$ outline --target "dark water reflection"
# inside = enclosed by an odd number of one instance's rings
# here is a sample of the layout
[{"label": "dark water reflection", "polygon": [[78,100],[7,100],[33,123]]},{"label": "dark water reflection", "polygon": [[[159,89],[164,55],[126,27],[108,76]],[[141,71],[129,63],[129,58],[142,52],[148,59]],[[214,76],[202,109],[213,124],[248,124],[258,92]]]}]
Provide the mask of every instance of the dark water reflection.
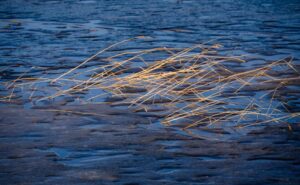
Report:
[{"label": "dark water reflection", "polygon": [[[107,117],[85,119],[63,114],[46,114],[34,111],[30,113],[18,108],[10,108],[3,110],[3,105],[0,113],[1,131],[1,140],[0,184],[8,184],[24,182],[28,184],[54,184],[59,182],[85,184],[93,183],[106,184],[169,184],[222,184],[225,180],[226,184],[299,184],[299,125],[295,124],[295,130],[293,134],[282,128],[273,132],[266,130],[254,132],[230,142],[206,141],[179,134],[174,130],[153,124],[132,125],[134,115],[118,117],[120,113]],[[16,78],[33,67],[27,75],[31,77],[39,77],[43,75],[54,77],[76,65],[102,48],[122,40],[142,35],[150,38],[148,39],[129,43],[110,52],[116,52],[122,50],[134,50],[165,46],[176,47],[189,47],[195,44],[207,42],[223,44],[220,54],[233,55],[249,55],[248,62],[240,67],[250,69],[268,62],[291,56],[297,68],[300,64],[300,0],[243,0],[239,1],[227,0],[153,0],[149,1],[119,0],[68,0],[64,1],[46,0],[0,0],[0,83]],[[299,111],[299,86],[293,86],[287,94],[292,100],[291,107]],[[111,119],[116,119],[112,126],[105,124]],[[5,94],[6,89],[0,86],[0,95]],[[146,118],[137,122],[150,122]],[[26,176],[32,177],[29,181]],[[30,169],[24,172],[24,168]]]},{"label": "dark water reflection", "polygon": [[266,59],[277,59],[283,56],[292,55],[297,62],[299,58],[299,43],[300,15],[299,1],[295,0],[283,1],[240,1],[222,0],[212,1],[178,1],[174,0],[150,1],[63,1],[1,1],[0,15],[1,21],[1,63],[5,65],[12,65],[16,63],[42,65],[56,64],[60,62],[67,63],[80,60],[92,54],[97,50],[115,42],[140,35],[152,36],[153,40],[143,44],[145,48],[149,47],[170,45],[174,47],[179,46],[184,47],[196,43],[202,43],[213,39],[225,46],[224,48],[235,53],[258,55]]}]

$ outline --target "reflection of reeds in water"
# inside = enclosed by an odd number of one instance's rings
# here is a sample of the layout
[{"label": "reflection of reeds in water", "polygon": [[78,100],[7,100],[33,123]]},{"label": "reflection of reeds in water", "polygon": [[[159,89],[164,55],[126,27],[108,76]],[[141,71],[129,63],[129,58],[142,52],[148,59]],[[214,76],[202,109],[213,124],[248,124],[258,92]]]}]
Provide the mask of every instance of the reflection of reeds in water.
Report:
[{"label": "reflection of reeds in water", "polygon": [[[163,117],[162,123],[166,125],[177,125],[186,130],[203,126],[212,126],[226,124],[236,127],[244,127],[254,125],[270,123],[287,123],[290,128],[288,120],[300,115],[300,113],[292,113],[285,109],[285,102],[278,100],[279,90],[295,80],[299,80],[298,75],[290,75],[292,70],[294,74],[299,74],[293,66],[290,58],[268,63],[258,68],[247,70],[243,68],[229,68],[230,64],[242,63],[246,62],[240,57],[217,56],[216,50],[221,46],[217,45],[209,46],[199,44],[187,49],[170,48],[157,48],[140,51],[131,51],[115,54],[106,59],[107,64],[93,67],[84,71],[80,68],[96,58],[100,54],[112,48],[129,40],[120,42],[100,51],[77,66],[55,78],[33,78],[19,78],[10,85],[14,88],[29,85],[42,83],[58,84],[72,84],[69,88],[59,89],[54,94],[41,99],[50,99],[64,95],[70,95],[94,89],[103,89],[106,93],[88,98],[89,102],[108,94],[120,98],[119,105],[127,105],[134,110],[148,112],[153,106],[164,107],[167,111]],[[164,54],[165,58],[152,62],[146,60],[156,53]],[[88,75],[88,79],[82,80],[82,75]],[[277,75],[289,71],[286,75]],[[271,97],[266,100],[266,96]],[[19,81],[23,83],[14,83]]]}]

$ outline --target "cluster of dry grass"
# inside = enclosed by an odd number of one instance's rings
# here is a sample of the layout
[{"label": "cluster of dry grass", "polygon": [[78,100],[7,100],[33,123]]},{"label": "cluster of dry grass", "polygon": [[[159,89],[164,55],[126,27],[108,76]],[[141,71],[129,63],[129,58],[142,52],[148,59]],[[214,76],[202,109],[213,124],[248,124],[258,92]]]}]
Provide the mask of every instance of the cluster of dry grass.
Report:
[{"label": "cluster of dry grass", "polygon": [[[292,113],[285,109],[285,102],[280,100],[278,91],[299,78],[297,75],[288,75],[299,72],[293,67],[291,58],[266,63],[262,66],[248,69],[244,67],[229,67],[234,64],[245,63],[241,56],[223,56],[216,54],[220,45],[196,45],[190,48],[157,48],[139,51],[122,52],[106,58],[107,63],[84,70],[81,69],[88,63],[95,60],[101,54],[114,47],[129,41],[130,39],[115,44],[97,53],[75,67],[55,78],[20,78],[13,81],[9,86],[13,88],[35,85],[45,83],[55,87],[63,87],[63,89],[57,89],[56,93],[41,98],[40,100],[51,99],[61,96],[72,95],[95,89],[101,89],[105,91],[90,98],[86,101],[92,101],[101,96],[109,95],[120,99],[119,105],[125,105],[134,110],[139,111],[150,112],[161,107],[166,110],[161,123],[168,125],[176,125],[186,129],[196,128],[200,126],[212,126],[228,124],[238,127],[270,123],[284,123],[288,124],[288,120],[300,115],[300,113]],[[159,60],[147,61],[157,53],[161,54],[165,57]],[[89,77],[83,80],[81,75]]]}]

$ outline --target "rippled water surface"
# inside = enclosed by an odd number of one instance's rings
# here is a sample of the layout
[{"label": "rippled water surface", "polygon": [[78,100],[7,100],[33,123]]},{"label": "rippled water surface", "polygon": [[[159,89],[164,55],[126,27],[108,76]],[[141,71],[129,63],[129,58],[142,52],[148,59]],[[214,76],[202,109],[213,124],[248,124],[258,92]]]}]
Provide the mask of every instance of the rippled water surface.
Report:
[{"label": "rippled water surface", "polygon": [[[2,102],[0,108],[0,184],[156,184],[295,184],[300,184],[299,122],[295,121],[292,132],[285,126],[268,127],[247,133],[238,133],[232,138],[226,135],[227,131],[201,130],[203,136],[222,138],[219,140],[208,140],[193,137],[172,127],[165,127],[160,124],[158,119],[145,114],[136,114],[124,109],[112,107],[105,104],[93,105],[77,105],[76,99],[61,98],[55,103],[45,103],[43,109],[36,107],[24,97],[22,101],[13,104]],[[224,45],[218,52],[223,55],[244,55],[247,59],[246,64],[232,65],[233,68],[246,70],[291,56],[296,69],[300,69],[300,0],[243,0],[239,1],[227,0],[154,0],[148,1],[118,0],[73,0],[61,1],[47,0],[43,1],[33,0],[0,0],[0,83],[6,83],[21,76],[28,77],[47,77],[54,78],[75,66],[101,49],[125,39],[141,36],[146,38],[116,47],[99,56],[99,60],[91,62],[86,68],[105,63],[101,59],[114,53],[160,47],[184,48],[203,43]],[[296,81],[284,91],[289,103],[289,111],[300,112],[300,83]],[[88,113],[83,116],[55,110],[69,110]],[[86,99],[100,92],[95,91],[80,95],[81,99]],[[0,96],[8,96],[7,89],[0,85]],[[35,96],[43,96],[43,89],[49,89],[47,85],[38,87],[42,91]],[[16,90],[17,96],[25,96],[21,90]],[[90,111],[100,115],[90,115]],[[146,60],[156,60],[150,57]]]}]

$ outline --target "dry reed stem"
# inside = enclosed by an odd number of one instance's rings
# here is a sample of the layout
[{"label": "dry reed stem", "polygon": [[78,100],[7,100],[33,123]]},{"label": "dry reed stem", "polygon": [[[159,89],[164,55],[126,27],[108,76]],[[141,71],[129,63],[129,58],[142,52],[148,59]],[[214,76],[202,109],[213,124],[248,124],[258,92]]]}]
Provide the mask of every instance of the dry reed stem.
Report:
[{"label": "dry reed stem", "polygon": [[[196,45],[190,48],[169,48],[163,47],[131,52],[129,51],[121,52],[107,58],[107,64],[94,67],[83,71],[81,68],[96,57],[114,47],[136,39],[138,38],[134,38],[119,42],[101,50],[73,68],[55,78],[47,78],[43,77],[37,78],[22,78],[25,74],[12,81],[7,87],[12,89],[10,95],[0,98],[0,101],[12,101],[15,88],[20,88],[26,86],[30,86],[37,90],[39,88],[33,87],[45,83],[56,84],[61,83],[63,88],[58,90],[53,94],[42,98],[38,100],[52,99],[64,95],[70,95],[96,89],[101,89],[105,91],[86,99],[89,101],[109,94],[125,98],[123,103],[129,105],[129,108],[141,108],[147,111],[151,105],[166,106],[172,113],[166,115],[161,122],[166,125],[175,125],[179,122],[183,122],[185,130],[197,127],[201,125],[211,126],[230,122],[234,122],[240,128],[273,122],[277,123],[285,121],[299,116],[299,113],[292,113],[286,112],[273,105],[278,100],[275,96],[278,90],[283,87],[291,81],[300,79],[299,77],[290,76],[281,78],[271,74],[280,67],[284,67],[290,69],[299,75],[299,73],[293,65],[291,58],[272,62],[251,70],[237,71],[226,66],[229,62],[242,63],[247,62],[240,56],[218,56],[214,50],[218,49],[219,45],[208,46],[201,44]],[[242,89],[278,83],[271,91],[258,98],[242,95],[248,92]],[[167,57],[150,63],[146,58],[156,53],[162,53]],[[139,60],[142,65],[139,71],[127,74],[127,70],[132,68],[135,60]],[[263,106],[259,101],[271,93],[272,95],[267,106]],[[252,118],[248,120],[254,122],[247,124],[247,117],[256,117],[256,121]],[[89,75],[88,79],[80,79],[82,74]],[[30,98],[34,98],[35,89],[30,95]],[[279,102],[279,104],[284,106],[285,102]],[[75,75],[69,76],[76,71],[78,71]]]}]

